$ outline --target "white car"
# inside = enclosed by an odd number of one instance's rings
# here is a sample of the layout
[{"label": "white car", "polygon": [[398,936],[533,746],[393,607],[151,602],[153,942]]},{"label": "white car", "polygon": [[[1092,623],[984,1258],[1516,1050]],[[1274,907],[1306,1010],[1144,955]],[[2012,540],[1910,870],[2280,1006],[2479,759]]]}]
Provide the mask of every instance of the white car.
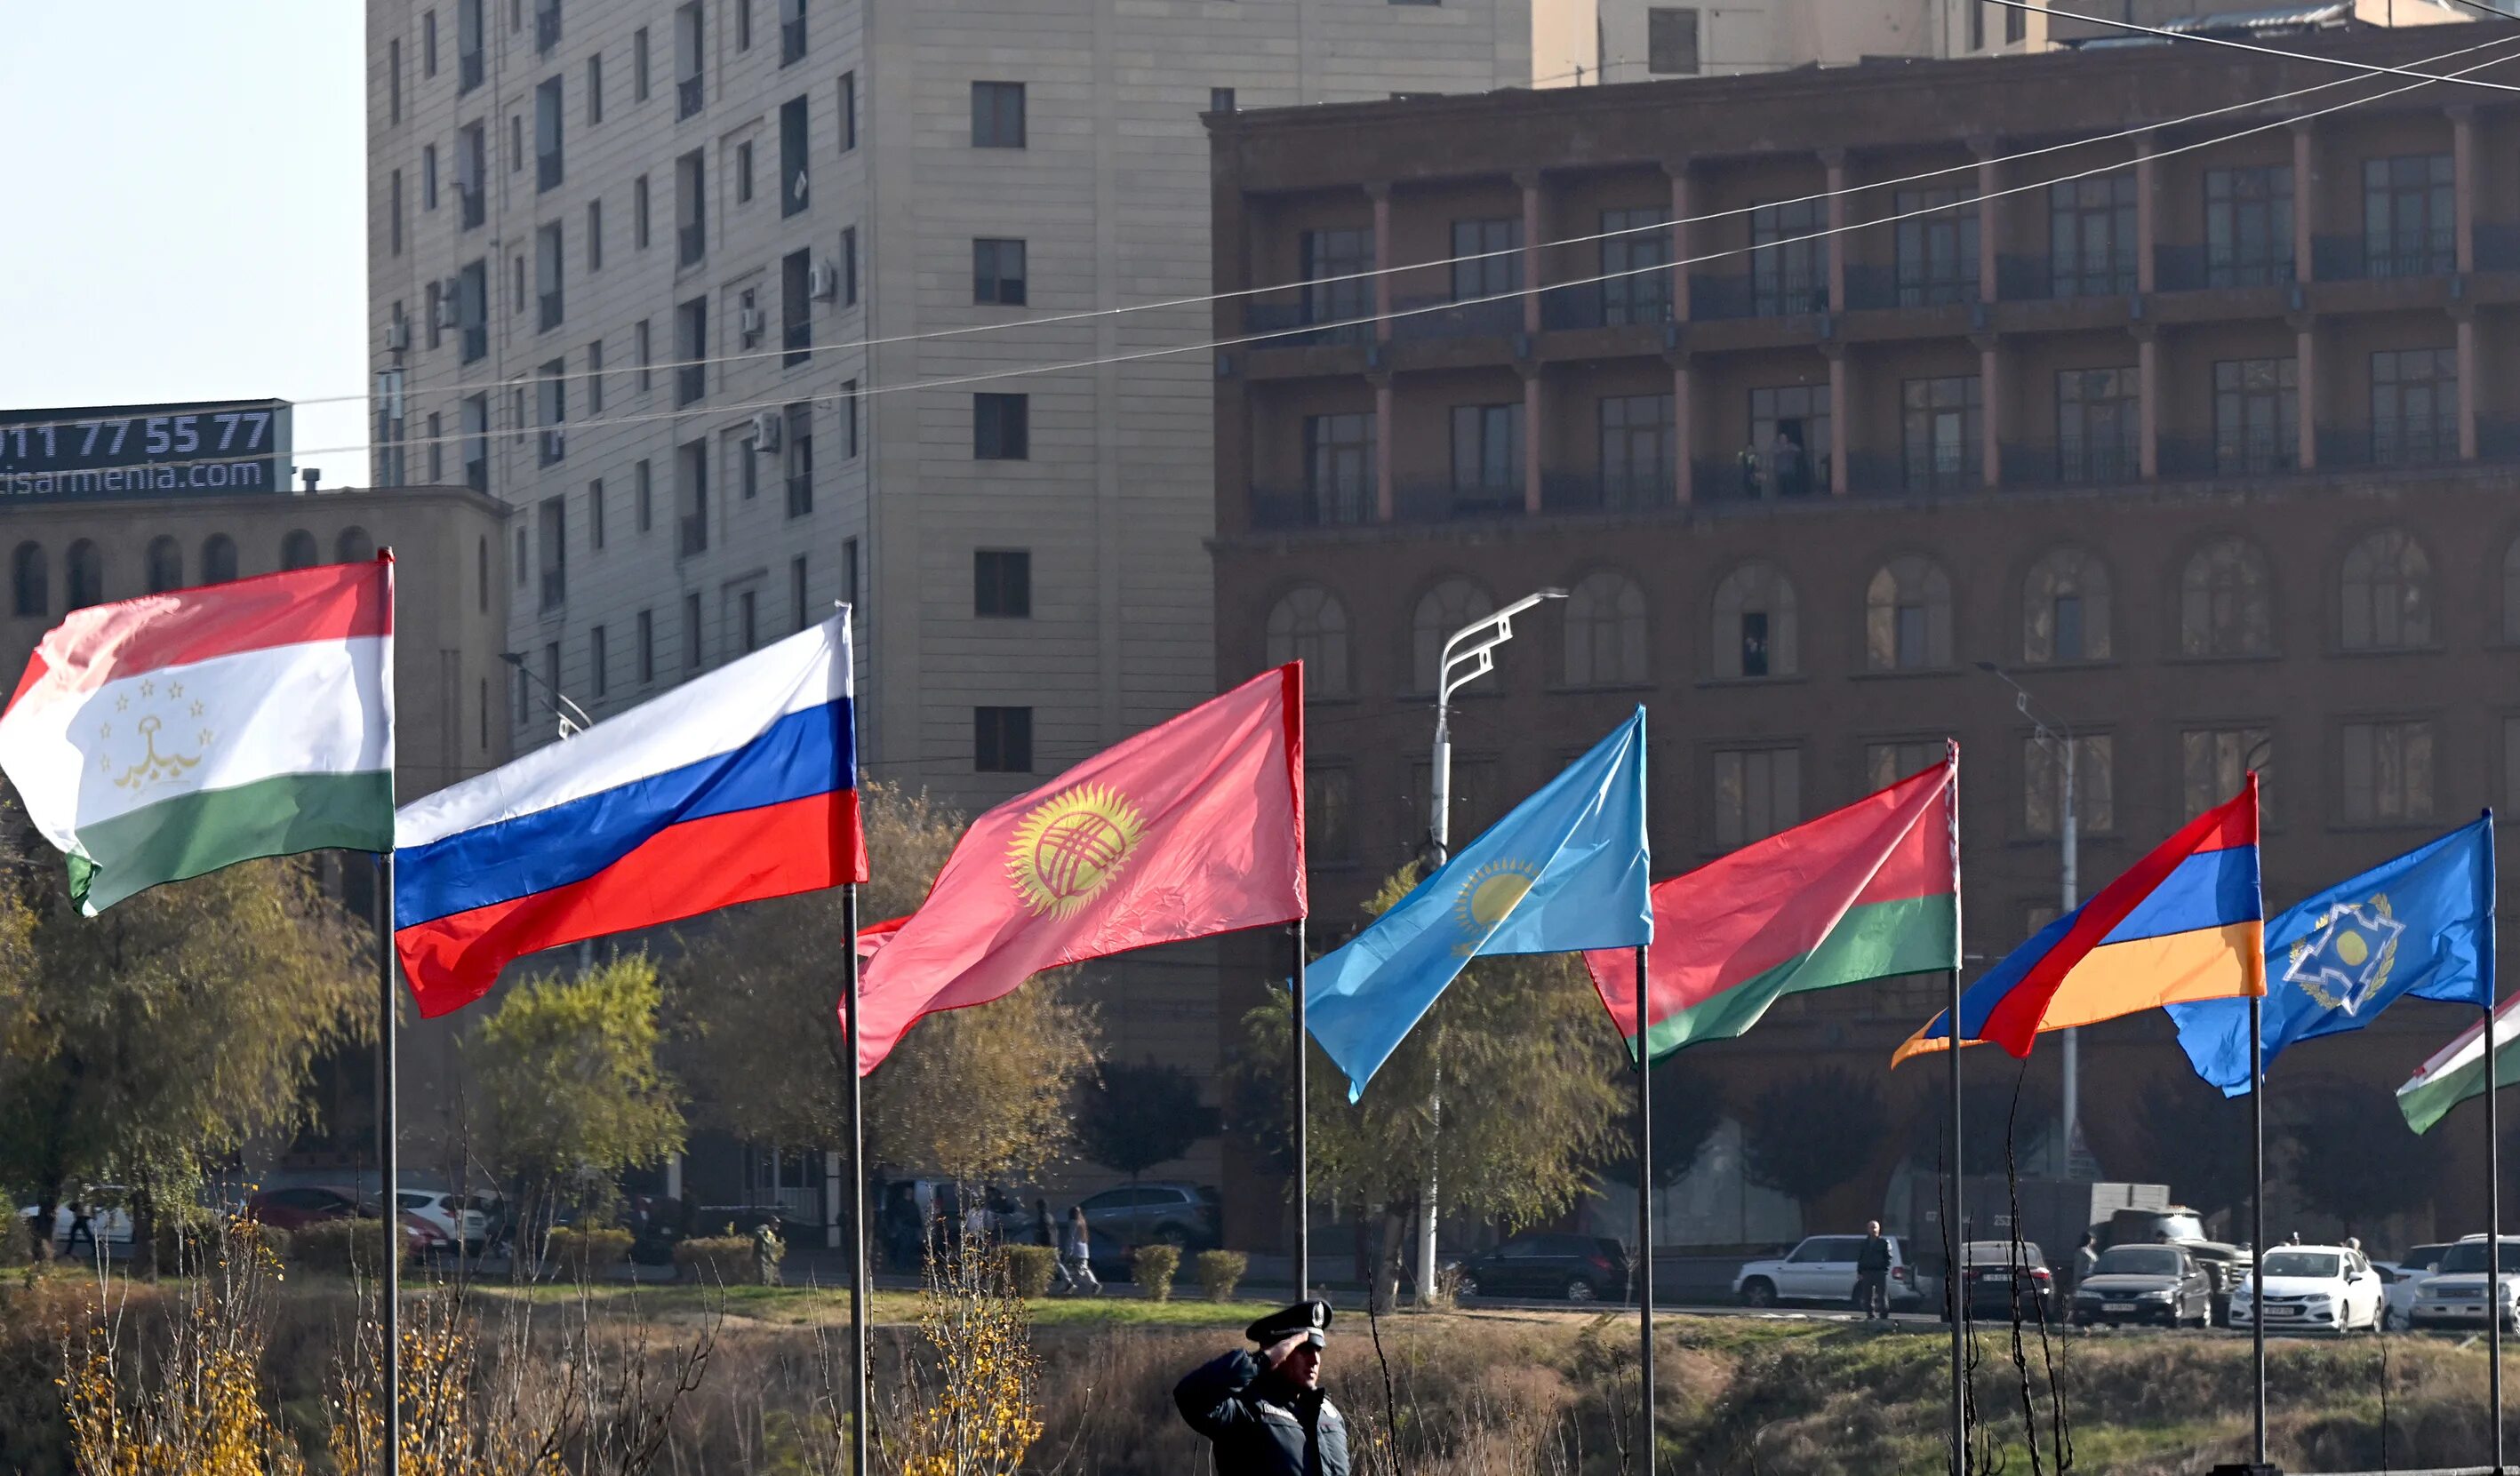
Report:
[{"label": "white car", "polygon": [[2411,1314],[2422,1282],[2438,1271],[2442,1257],[2451,1248],[2447,1243],[2415,1245],[2399,1262],[2373,1264],[2382,1271],[2386,1283],[2383,1317],[2383,1330],[2403,1330],[2409,1326]]},{"label": "white car", "polygon": [[400,1210],[425,1222],[451,1241],[461,1241],[468,1255],[480,1255],[486,1239],[487,1219],[479,1207],[466,1206],[460,1212],[460,1227],[457,1196],[448,1193],[405,1188],[397,1191],[397,1203]]},{"label": "white car", "polygon": [[[2332,1332],[2340,1335],[2357,1330],[2378,1330],[2382,1319],[2383,1285],[2380,1276],[2359,1250],[2341,1246],[2287,1246],[2266,1250],[2263,1260],[2265,1282],[2263,1323],[2270,1331],[2287,1328]],[[2251,1276],[2244,1275],[2231,1294],[2228,1321],[2233,1328],[2249,1327],[2259,1315],[2258,1287]]]},{"label": "white car", "polygon": [[[2437,1272],[2416,1281],[2415,1296],[2407,1316],[2407,1325],[2415,1328],[2484,1328],[2487,1324],[2486,1238],[2472,1234],[2444,1250]],[[2506,1330],[2520,1331],[2520,1236],[2505,1236],[2501,1239],[2499,1293],[2501,1319]]]},{"label": "white car", "polygon": [[[1784,1257],[1744,1263],[1732,1280],[1735,1299],[1752,1308],[1793,1303],[1820,1303],[1842,1309],[1853,1306],[1857,1275],[1856,1258],[1866,1238],[1862,1235],[1808,1236]],[[1912,1310],[1923,1304],[1920,1282],[1904,1237],[1889,1235],[1891,1266],[1885,1288],[1892,1309]]]},{"label": "white car", "polygon": [[[127,1210],[118,1205],[101,1204],[91,1197],[82,1201],[89,1207],[89,1228],[94,1236],[102,1243],[127,1245],[132,1239],[132,1227]],[[67,1200],[55,1206],[53,1239],[57,1248],[68,1247],[74,1218]],[[38,1214],[38,1206],[22,1206],[18,1220],[22,1228]],[[105,1186],[89,1192],[119,1195],[125,1191],[113,1186]]]}]

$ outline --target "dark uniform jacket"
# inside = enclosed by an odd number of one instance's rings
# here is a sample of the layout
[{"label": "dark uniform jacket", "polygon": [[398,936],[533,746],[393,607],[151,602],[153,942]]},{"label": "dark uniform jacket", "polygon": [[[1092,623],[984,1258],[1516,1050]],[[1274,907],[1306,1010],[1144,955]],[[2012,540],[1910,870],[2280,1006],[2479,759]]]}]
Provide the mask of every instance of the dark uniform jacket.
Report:
[{"label": "dark uniform jacket", "polygon": [[1217,1476],[1351,1476],[1346,1425],[1336,1409],[1319,1390],[1301,1391],[1275,1377],[1264,1377],[1259,1360],[1249,1351],[1235,1351],[1204,1365],[1183,1378],[1174,1391],[1175,1404],[1188,1423],[1213,1444]]},{"label": "dark uniform jacket", "polygon": [[1885,1236],[1868,1236],[1860,1247],[1857,1263],[1859,1275],[1886,1276],[1891,1269],[1892,1260],[1890,1246]]}]

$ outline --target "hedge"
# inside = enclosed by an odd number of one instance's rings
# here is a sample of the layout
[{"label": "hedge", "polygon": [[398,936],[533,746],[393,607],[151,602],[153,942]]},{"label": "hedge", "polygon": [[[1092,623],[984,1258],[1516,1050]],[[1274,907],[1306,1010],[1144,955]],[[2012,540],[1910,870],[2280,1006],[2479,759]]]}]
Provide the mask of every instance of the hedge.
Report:
[{"label": "hedge", "polygon": [[1194,1261],[1195,1275],[1206,1298],[1214,1302],[1227,1302],[1232,1300],[1238,1283],[1248,1270],[1248,1257],[1243,1253],[1225,1250],[1209,1250],[1198,1253]]},{"label": "hedge", "polygon": [[1052,1247],[1014,1243],[1002,1248],[1008,1282],[1014,1295],[1028,1299],[1041,1298],[1048,1294],[1058,1263],[1058,1254]]},{"label": "hedge", "polygon": [[630,1230],[610,1228],[580,1229],[562,1227],[550,1231],[547,1247],[548,1260],[562,1273],[573,1277],[596,1276],[627,1260],[634,1238]]},{"label": "hedge", "polygon": [[382,1235],[381,1221],[358,1219],[333,1219],[305,1225],[288,1233],[288,1263],[307,1272],[350,1274],[355,1256],[356,1271],[365,1275],[378,1273]]},{"label": "hedge", "polygon": [[1149,1299],[1159,1302],[1169,1301],[1173,1281],[1179,1268],[1181,1252],[1178,1247],[1158,1242],[1136,1247],[1132,1254],[1132,1278]]},{"label": "hedge", "polygon": [[756,1284],[759,1280],[751,1236],[729,1235],[687,1239],[676,1243],[673,1254],[679,1279],[716,1285]]}]

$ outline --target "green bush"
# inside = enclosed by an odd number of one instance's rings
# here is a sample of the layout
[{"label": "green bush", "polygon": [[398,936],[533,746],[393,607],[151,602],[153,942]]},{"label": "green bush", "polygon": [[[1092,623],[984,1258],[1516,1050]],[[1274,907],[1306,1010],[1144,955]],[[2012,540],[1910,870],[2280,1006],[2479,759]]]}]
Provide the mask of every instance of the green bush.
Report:
[{"label": "green bush", "polygon": [[315,1222],[289,1232],[287,1258],[290,1264],[304,1272],[348,1275],[354,1266],[360,1275],[377,1275],[382,1239],[380,1222],[372,1220],[338,1219]]},{"label": "green bush", "polygon": [[750,1236],[726,1235],[685,1239],[674,1246],[674,1258],[679,1279],[712,1285],[754,1284],[758,1279]]},{"label": "green bush", "polygon": [[1047,1296],[1058,1262],[1057,1252],[1052,1247],[1014,1243],[1002,1248],[1008,1282],[1014,1295],[1029,1299]]},{"label": "green bush", "polygon": [[1205,1297],[1212,1302],[1227,1302],[1232,1300],[1238,1283],[1248,1270],[1248,1257],[1243,1253],[1225,1250],[1202,1251],[1194,1258],[1194,1272]]},{"label": "green bush", "polygon": [[1168,1301],[1179,1266],[1181,1253],[1178,1247],[1158,1242],[1136,1247],[1132,1254],[1132,1277],[1148,1299],[1160,1302]]},{"label": "green bush", "polygon": [[551,1231],[547,1248],[548,1261],[562,1274],[577,1279],[599,1275],[627,1260],[634,1237],[628,1230],[605,1228],[584,1230],[562,1227]]}]

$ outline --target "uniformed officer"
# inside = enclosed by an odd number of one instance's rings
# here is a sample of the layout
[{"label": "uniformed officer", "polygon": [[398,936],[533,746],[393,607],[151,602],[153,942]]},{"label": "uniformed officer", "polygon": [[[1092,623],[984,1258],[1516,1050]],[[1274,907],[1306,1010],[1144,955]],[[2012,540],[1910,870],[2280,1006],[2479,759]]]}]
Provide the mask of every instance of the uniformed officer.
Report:
[{"label": "uniformed officer", "polygon": [[1320,1390],[1320,1365],[1333,1313],[1327,1301],[1298,1303],[1251,1323],[1245,1333],[1259,1351],[1234,1350],[1189,1374],[1174,1390],[1175,1403],[1188,1423],[1213,1444],[1217,1476],[1349,1476],[1351,1469],[1346,1429],[1342,1416]]}]

